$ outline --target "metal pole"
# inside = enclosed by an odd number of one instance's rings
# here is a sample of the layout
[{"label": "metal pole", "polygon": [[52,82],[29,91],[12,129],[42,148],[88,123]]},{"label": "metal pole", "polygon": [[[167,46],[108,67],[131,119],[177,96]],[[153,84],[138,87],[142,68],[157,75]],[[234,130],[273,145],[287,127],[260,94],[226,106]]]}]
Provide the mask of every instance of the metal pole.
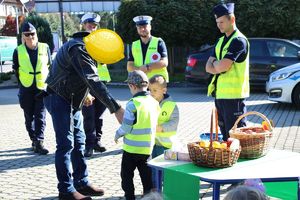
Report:
[{"label": "metal pole", "polygon": [[114,20],[115,16],[115,13],[113,13],[112,16],[113,30],[114,32],[115,30],[115,18]]},{"label": "metal pole", "polygon": [[59,3],[59,9],[61,21],[61,28],[62,40],[64,44],[66,41],[66,39],[64,33],[64,20],[63,11],[63,7],[62,2],[64,1],[60,0]]},{"label": "metal pole", "polygon": [[16,22],[17,36],[19,33],[19,26],[18,13],[18,7],[16,7]]}]

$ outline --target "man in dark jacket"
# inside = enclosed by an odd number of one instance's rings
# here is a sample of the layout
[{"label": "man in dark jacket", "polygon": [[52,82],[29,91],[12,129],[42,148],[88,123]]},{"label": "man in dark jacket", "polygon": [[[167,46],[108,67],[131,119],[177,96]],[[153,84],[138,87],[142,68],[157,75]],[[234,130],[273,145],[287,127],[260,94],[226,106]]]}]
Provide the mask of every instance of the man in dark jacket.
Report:
[{"label": "man in dark jacket", "polygon": [[[78,32],[73,35],[73,39],[64,44],[58,52],[51,68],[46,82],[48,85],[47,91],[49,94],[44,100],[47,109],[51,115],[56,137],[57,148],[55,156],[55,164],[58,181],[59,199],[92,199],[88,196],[100,196],[104,194],[104,191],[91,185],[88,179],[87,165],[84,157],[85,143],[85,136],[83,126],[83,119],[81,111],[83,105],[91,105],[94,98],[98,99],[108,108],[111,113],[114,113],[119,122],[121,123],[124,111],[110,94],[105,86],[99,79],[97,72],[97,63],[87,52],[83,38],[89,34],[88,32]],[[90,97],[89,92],[93,93],[94,97]]]}]

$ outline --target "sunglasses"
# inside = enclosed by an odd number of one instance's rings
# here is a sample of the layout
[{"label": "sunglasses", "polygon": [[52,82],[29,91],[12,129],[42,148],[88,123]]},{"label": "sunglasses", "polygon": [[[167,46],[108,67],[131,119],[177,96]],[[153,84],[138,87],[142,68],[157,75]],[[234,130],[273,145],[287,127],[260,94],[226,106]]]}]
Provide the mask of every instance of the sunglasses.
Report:
[{"label": "sunglasses", "polygon": [[25,37],[34,36],[35,36],[35,32],[31,32],[33,33],[23,33]]}]

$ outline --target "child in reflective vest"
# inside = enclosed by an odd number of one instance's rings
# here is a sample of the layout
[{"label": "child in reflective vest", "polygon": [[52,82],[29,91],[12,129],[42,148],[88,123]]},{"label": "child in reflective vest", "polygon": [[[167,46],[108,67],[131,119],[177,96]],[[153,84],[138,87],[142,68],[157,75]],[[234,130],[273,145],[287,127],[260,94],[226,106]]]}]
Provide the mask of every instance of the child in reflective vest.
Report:
[{"label": "child in reflective vest", "polygon": [[124,191],[126,200],[135,200],[133,179],[135,167],[138,169],[141,179],[143,187],[143,193],[146,194],[150,192],[153,187],[152,184],[152,173],[150,167],[146,164],[151,154],[154,143],[157,121],[160,110],[158,102],[153,98],[147,90],[148,86],[148,79],[145,73],[140,70],[136,70],[129,73],[127,81],[128,85],[133,96],[127,103],[121,127],[116,131],[115,138],[115,142],[117,143],[119,138],[123,136],[123,151],[121,167],[121,176],[122,180],[121,184]]},{"label": "child in reflective vest", "polygon": [[[177,130],[179,119],[179,113],[178,108],[176,104],[171,97],[167,92],[167,84],[165,78],[161,75],[155,75],[149,79],[149,89],[151,94],[159,103],[161,110],[158,119],[158,124],[156,128],[155,144],[153,150],[152,155],[152,159],[164,153],[164,149],[165,150],[172,148],[173,141],[175,137]],[[154,175],[152,176],[154,187],[155,185],[155,179],[156,173],[154,169],[152,173]]]}]

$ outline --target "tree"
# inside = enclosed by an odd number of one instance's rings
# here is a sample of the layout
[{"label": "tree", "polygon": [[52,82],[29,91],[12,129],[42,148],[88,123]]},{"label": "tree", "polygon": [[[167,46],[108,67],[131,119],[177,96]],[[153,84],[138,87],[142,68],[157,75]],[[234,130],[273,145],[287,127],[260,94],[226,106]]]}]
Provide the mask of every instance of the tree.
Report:
[{"label": "tree", "polygon": [[[170,72],[172,75],[174,72],[174,47],[178,46],[193,47],[198,47],[204,44],[214,42],[216,37],[217,33],[213,16],[207,8],[211,8],[219,1],[213,0],[209,1],[205,0],[181,1],[183,0],[143,0],[139,1],[131,0],[122,0],[117,17],[118,21],[117,28],[117,32],[119,33],[126,43],[130,43],[138,38],[136,28],[134,22],[132,21],[133,17],[140,15],[151,15],[153,18],[152,23],[152,34],[163,38],[166,43],[168,48]],[[183,55],[181,60],[185,59],[185,55]]]},{"label": "tree", "polygon": [[[44,19],[33,12],[34,13],[30,13],[29,16],[24,20],[27,21],[34,25],[36,29],[39,42],[47,43],[49,46],[51,52],[53,51],[54,47],[53,38],[50,27],[49,23]],[[22,24],[20,27],[20,33],[18,36],[18,44],[21,44]]]},{"label": "tree", "polygon": [[[165,40],[168,46],[198,46],[209,43],[213,44],[220,35],[219,31],[216,26],[215,20],[212,11],[214,6],[221,2],[221,0],[190,0],[186,1],[178,0],[122,0],[117,17],[118,18],[117,31],[122,37],[126,43],[130,43],[138,38],[136,31],[135,25],[132,18],[138,15],[150,15],[154,18],[152,22],[152,33],[161,37]],[[229,2],[235,2],[235,13],[237,21],[237,26],[247,37],[274,37],[292,39],[299,38],[300,32],[300,4],[299,0],[275,0],[271,1],[265,0],[232,0]]]},{"label": "tree", "polygon": [[[0,31],[2,35],[7,36],[16,36],[17,34],[17,25],[16,18],[11,15],[8,15],[6,19],[6,22],[2,29]],[[18,23],[21,24],[22,24],[25,18],[23,15],[22,16],[18,16]]]},{"label": "tree", "polygon": [[236,6],[235,12],[237,17],[237,24],[239,28],[246,36],[251,37],[273,37],[291,39],[295,39],[299,38],[300,32],[300,0],[285,0],[287,1],[275,0],[271,1],[265,0],[235,0]]},{"label": "tree", "polygon": [[[80,30],[80,18],[76,15],[74,14],[64,13],[64,32],[66,37],[70,37],[71,36],[76,32]],[[54,32],[58,32],[60,35],[61,37],[61,22],[60,15],[56,13],[54,15],[54,13],[52,14],[44,14],[42,15],[49,23],[52,31]]]}]

